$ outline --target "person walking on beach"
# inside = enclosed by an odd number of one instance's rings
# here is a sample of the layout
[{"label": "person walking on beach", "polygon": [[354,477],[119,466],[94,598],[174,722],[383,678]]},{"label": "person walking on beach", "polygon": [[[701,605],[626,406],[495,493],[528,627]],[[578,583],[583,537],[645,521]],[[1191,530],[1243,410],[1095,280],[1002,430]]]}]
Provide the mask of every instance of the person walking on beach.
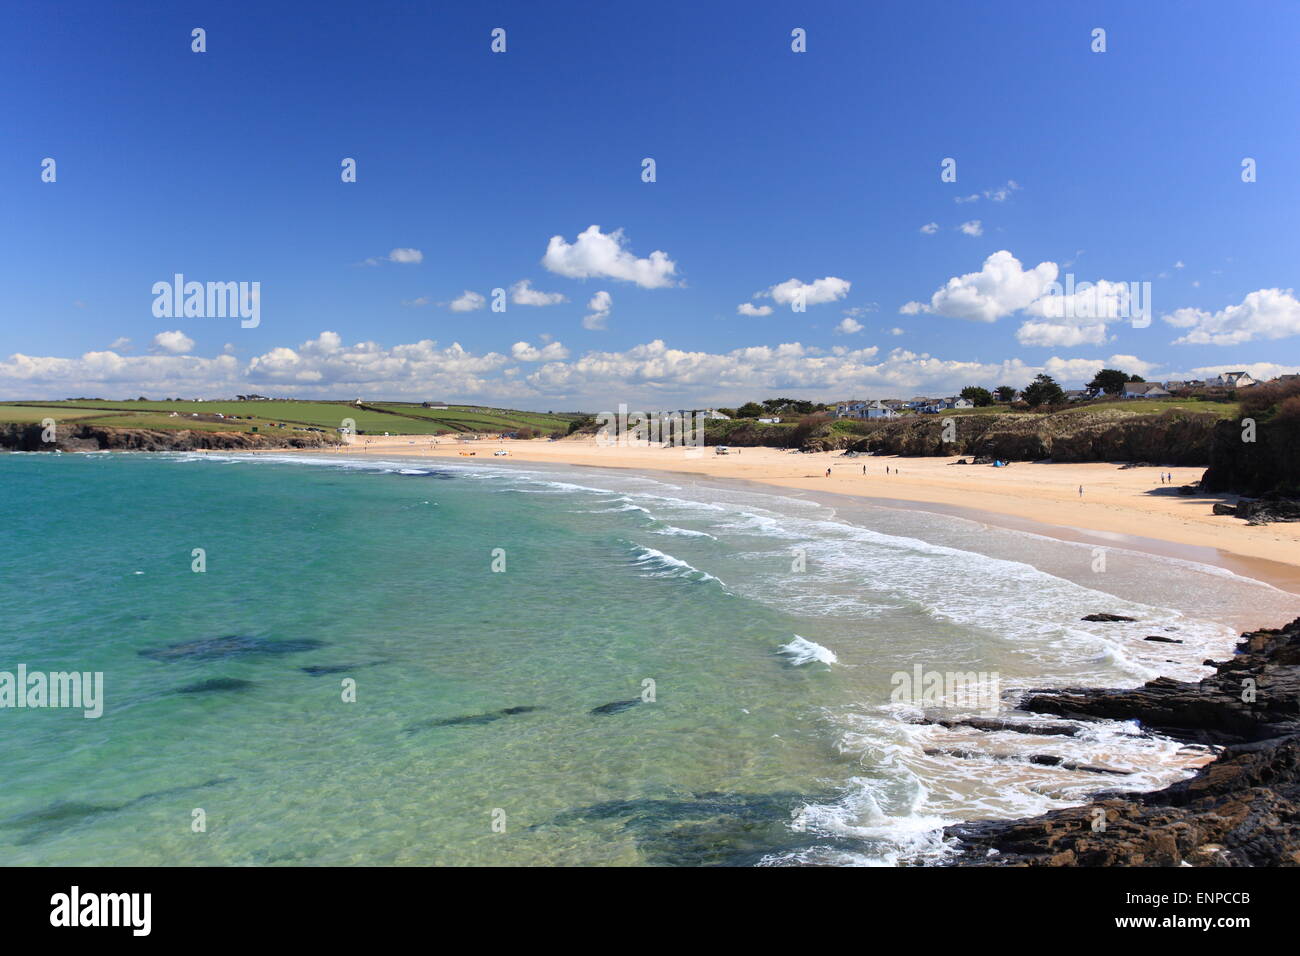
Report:
[{"label": "person walking on beach", "polygon": [[826,471],[826,477],[829,478],[831,477],[831,468],[828,467]]},{"label": "person walking on beach", "polygon": [[1080,485],[1078,490],[1078,494],[1080,498],[1082,497],[1084,492],[1083,487],[1084,486]]},{"label": "person walking on beach", "polygon": [[865,476],[867,472],[867,469],[865,465],[863,465],[862,472],[863,475]]}]

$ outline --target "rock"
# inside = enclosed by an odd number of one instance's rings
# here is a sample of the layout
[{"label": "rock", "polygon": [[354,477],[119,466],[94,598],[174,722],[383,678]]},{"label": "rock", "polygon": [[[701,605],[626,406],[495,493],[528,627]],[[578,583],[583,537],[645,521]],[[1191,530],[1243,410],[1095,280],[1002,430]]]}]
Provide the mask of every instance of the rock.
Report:
[{"label": "rock", "polygon": [[[1216,673],[1195,684],[1160,678],[1134,690],[1077,690],[1029,695],[1021,709],[1073,718],[1137,720],[1144,727],[1176,738],[1224,746],[1222,752],[1194,776],[1153,793],[1105,795],[1084,806],[1055,811],[1029,820],[970,823],[947,828],[944,836],[958,841],[953,866],[1300,866],[1300,617],[1282,629],[1245,633],[1237,655],[1216,665]],[[1256,696],[1242,693],[1248,679],[1254,681]],[[1105,829],[1093,829],[1104,814]]]},{"label": "rock", "polygon": [[1097,613],[1085,616],[1080,620],[1090,622],[1135,622],[1136,619],[1126,616],[1108,613]]},{"label": "rock", "polygon": [[616,701],[601,705],[590,710],[588,714],[601,716],[615,714],[624,711],[643,702],[639,698],[628,700]]},{"label": "rock", "polygon": [[1179,644],[1183,643],[1181,639],[1176,639],[1155,635],[1143,637],[1143,640],[1164,643]]},{"label": "rock", "polygon": [[1214,503],[1212,507],[1212,513],[1215,515],[1224,515],[1235,516],[1237,513],[1237,506],[1233,504],[1223,503]]}]

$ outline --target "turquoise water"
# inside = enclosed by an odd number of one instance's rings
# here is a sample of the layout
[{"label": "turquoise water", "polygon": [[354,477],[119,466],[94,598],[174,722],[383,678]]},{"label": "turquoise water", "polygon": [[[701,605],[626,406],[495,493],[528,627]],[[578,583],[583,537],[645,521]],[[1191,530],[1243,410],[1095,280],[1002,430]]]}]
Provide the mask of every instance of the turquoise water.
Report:
[{"label": "turquoise water", "polygon": [[[102,671],[105,714],[96,721],[75,710],[0,710],[0,864],[730,864],[927,862],[943,854],[937,827],[964,818],[1019,815],[1079,801],[1115,779],[1026,764],[1015,750],[1035,743],[996,736],[987,761],[944,755],[954,733],[906,722],[920,711],[890,700],[891,675],[914,667],[999,673],[1002,691],[1046,684],[1134,684],[1162,672],[1195,677],[1205,656],[1224,655],[1245,616],[1276,624],[1300,611],[1295,597],[1215,569],[1113,550],[1100,576],[1089,548],[938,516],[613,472],[420,462],[102,454],[0,456],[0,669]],[[1133,786],[1158,786],[1188,771],[1188,750],[1119,725],[1094,729],[1054,750],[1127,769]],[[1099,609],[1131,614],[1139,625],[1090,625],[1077,619]],[[1176,634],[1179,646],[1142,641],[1150,633]],[[204,573],[192,571],[194,548],[207,553]],[[192,831],[195,809],[206,815],[206,831]],[[344,680],[355,681],[355,701],[344,701]]]}]

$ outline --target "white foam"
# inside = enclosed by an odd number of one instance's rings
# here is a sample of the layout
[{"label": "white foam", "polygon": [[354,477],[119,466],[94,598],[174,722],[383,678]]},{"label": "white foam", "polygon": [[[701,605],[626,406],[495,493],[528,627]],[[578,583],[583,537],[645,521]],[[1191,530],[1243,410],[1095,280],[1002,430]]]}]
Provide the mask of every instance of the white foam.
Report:
[{"label": "white foam", "polygon": [[791,664],[797,666],[814,662],[818,662],[828,665],[838,663],[838,656],[827,647],[802,637],[796,634],[793,640],[779,648],[780,652],[788,656]]}]

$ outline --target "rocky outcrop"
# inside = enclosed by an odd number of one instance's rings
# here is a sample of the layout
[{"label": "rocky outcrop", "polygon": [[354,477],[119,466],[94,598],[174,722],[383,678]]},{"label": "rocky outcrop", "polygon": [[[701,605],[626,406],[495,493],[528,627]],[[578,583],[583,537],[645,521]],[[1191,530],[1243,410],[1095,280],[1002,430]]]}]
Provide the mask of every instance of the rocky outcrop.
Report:
[{"label": "rocky outcrop", "polygon": [[1213,513],[1219,515],[1229,515],[1244,519],[1250,524],[1257,525],[1278,522],[1300,521],[1300,500],[1285,498],[1279,495],[1273,494],[1257,499],[1241,499],[1234,504],[1226,503],[1216,503],[1213,507]]},{"label": "rocky outcrop", "polygon": [[54,443],[42,442],[43,430],[39,424],[0,424],[0,449],[15,451],[53,451],[76,452],[110,450],[157,451],[214,450],[252,450],[278,448],[307,448],[328,447],[334,443],[326,433],[302,432],[280,435],[258,433],[213,431],[190,429],[157,429],[123,428],[83,424],[59,426]]},{"label": "rocky outcrop", "polygon": [[1209,466],[1202,479],[1202,487],[1208,492],[1234,492],[1250,495],[1274,494],[1300,496],[1300,421],[1289,417],[1276,417],[1271,420],[1254,421],[1253,429],[1246,420],[1229,420],[1220,422],[1215,428],[1209,451]]},{"label": "rocky outcrop", "polygon": [[1114,408],[1068,410],[1053,414],[1005,413],[912,417],[880,423],[871,434],[848,445],[851,450],[905,456],[971,455],[1007,460],[1104,461],[1147,461],[1170,465],[1203,465],[1210,461],[1210,443],[1216,418],[1212,415],[1174,410],[1160,414],[1135,414]]},{"label": "rocky outcrop", "polygon": [[1102,719],[1137,720],[1146,731],[1225,748],[1191,778],[1159,791],[1142,794],[1109,793],[1084,806],[1055,811],[1030,820],[965,824],[948,828],[945,835],[957,841],[956,865],[1005,866],[1257,866],[1300,865],[1300,622],[1300,618],[1283,628],[1246,634],[1236,656],[1217,665],[1216,673],[1195,684],[1161,678],[1134,690],[1073,690],[1031,693],[1020,705],[1022,710],[1077,720]]}]

